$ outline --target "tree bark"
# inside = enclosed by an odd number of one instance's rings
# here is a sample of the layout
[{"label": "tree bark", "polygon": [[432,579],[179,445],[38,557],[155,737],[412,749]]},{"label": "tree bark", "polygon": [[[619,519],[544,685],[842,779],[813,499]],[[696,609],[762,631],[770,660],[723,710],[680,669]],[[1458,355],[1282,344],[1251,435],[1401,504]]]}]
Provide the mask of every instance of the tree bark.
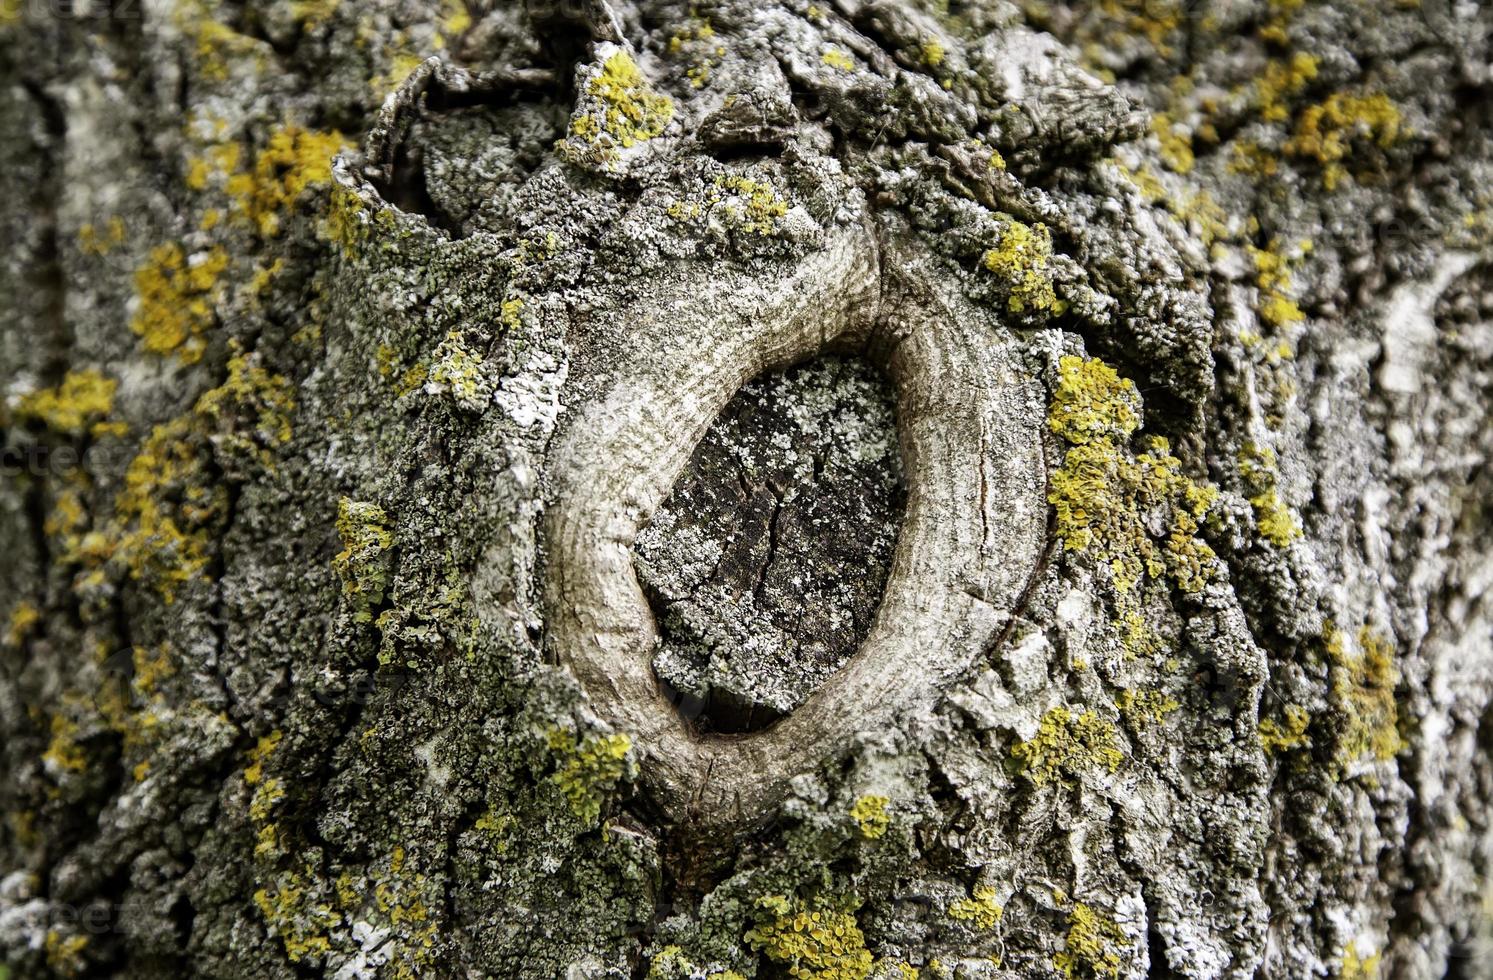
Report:
[{"label": "tree bark", "polygon": [[249,0],[55,5],[0,3],[3,449],[0,513],[0,979],[71,977],[1214,978],[1493,977],[1490,518],[1493,384],[1488,10],[1456,3],[1159,0],[1017,6],[991,0],[368,2]]}]

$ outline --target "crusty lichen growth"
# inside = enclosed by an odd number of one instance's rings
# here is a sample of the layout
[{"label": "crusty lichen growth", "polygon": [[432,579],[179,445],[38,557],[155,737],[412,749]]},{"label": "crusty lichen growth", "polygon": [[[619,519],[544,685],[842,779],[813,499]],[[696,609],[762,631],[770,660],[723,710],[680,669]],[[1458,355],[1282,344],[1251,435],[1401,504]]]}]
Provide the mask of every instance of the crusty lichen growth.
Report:
[{"label": "crusty lichen growth", "polygon": [[1096,769],[1115,773],[1125,758],[1117,746],[1115,727],[1090,710],[1075,716],[1067,707],[1058,706],[1049,710],[1042,718],[1037,732],[1031,739],[1017,743],[1010,751],[1019,769],[1038,787],[1057,781],[1070,785]]},{"label": "crusty lichen growth", "polygon": [[557,727],[547,734],[548,745],[560,761],[561,767],[553,776],[575,815],[584,825],[591,826],[598,821],[607,796],[619,781],[629,773],[631,738],[625,734],[597,735],[578,743],[574,732]]},{"label": "crusty lichen growth", "polygon": [[176,354],[185,364],[197,363],[206,349],[206,336],[215,322],[215,309],[222,297],[221,279],[229,264],[229,254],[222,248],[216,246],[189,256],[178,243],[166,243],[153,248],[147,261],[136,270],[134,277],[137,307],[130,328],[140,337],[146,349],[157,354]]},{"label": "crusty lichen growth", "polygon": [[890,819],[887,809],[890,798],[880,795],[869,794],[858,797],[849,810],[850,817],[856,822],[861,835],[867,839],[878,839],[885,834],[890,825]]},{"label": "crusty lichen growth", "polygon": [[1101,914],[1087,904],[1077,902],[1067,916],[1068,928],[1065,940],[1065,948],[1054,957],[1054,966],[1069,980],[1088,978],[1095,980],[1107,980],[1124,975],[1128,959],[1129,939],[1114,920]]},{"label": "crusty lichen growth", "polygon": [[825,65],[838,71],[849,72],[854,71],[855,63],[852,57],[844,50],[835,46],[830,46],[821,54],[821,62]]},{"label": "crusty lichen growth", "polygon": [[233,197],[241,214],[248,219],[264,238],[273,238],[280,234],[284,218],[305,191],[330,184],[332,158],[348,144],[339,132],[310,130],[291,124],[271,132],[268,144],[257,155],[252,170],[236,173],[227,181],[227,191]]},{"label": "crusty lichen growth", "polygon": [[1173,698],[1161,691],[1141,689],[1124,689],[1117,698],[1117,706],[1128,721],[1137,728],[1163,722],[1168,714],[1179,709],[1182,705]]},{"label": "crusty lichen growth", "polygon": [[1141,398],[1133,382],[1120,376],[1112,367],[1097,359],[1086,359],[1072,355],[1061,358],[1059,366],[1059,383],[1049,408],[1048,423],[1050,430],[1065,441],[1074,445],[1083,445],[1100,440],[1112,442],[1128,438],[1141,424]]},{"label": "crusty lichen growth", "polygon": [[23,600],[15,605],[10,614],[5,633],[5,645],[12,648],[19,648],[26,638],[40,621],[42,617],[41,611],[32,602]]},{"label": "crusty lichen growth", "polygon": [[788,206],[768,182],[734,174],[718,177],[715,182],[716,193],[711,203],[725,202],[725,210],[734,228],[746,234],[769,236],[777,232],[780,219],[787,214]]},{"label": "crusty lichen growth", "polygon": [[88,433],[95,435],[118,433],[118,424],[101,421],[112,411],[117,382],[96,370],[84,369],[68,373],[57,387],[39,390],[22,397],[14,411],[18,418],[38,421],[55,432],[76,437]]},{"label": "crusty lichen growth", "polygon": [[799,980],[864,980],[874,966],[874,957],[865,945],[864,937],[854,917],[846,907],[835,903],[819,902],[806,906],[779,895],[768,895],[757,901],[761,913],[755,926],[745,933],[746,940],[770,961],[784,966],[788,975]]},{"label": "crusty lichen growth", "polygon": [[[1152,436],[1147,451],[1133,456],[1127,448],[1128,439],[1140,424],[1140,397],[1133,384],[1102,362],[1068,355],[1060,360],[1058,386],[1049,415],[1049,428],[1069,445],[1060,469],[1052,475],[1049,502],[1057,509],[1057,533],[1066,550],[1090,552],[1109,568],[1116,590],[1129,594],[1146,575],[1154,579],[1169,577],[1183,592],[1199,592],[1214,574],[1216,555],[1198,536],[1202,519],[1217,498],[1217,490],[1194,482],[1181,473],[1181,461],[1170,454],[1167,440]],[[1166,515],[1167,527],[1161,535],[1152,530],[1155,515]]]},{"label": "crusty lichen growth", "polygon": [[[228,512],[228,487],[212,469],[230,464],[269,466],[274,451],[290,439],[289,414],[293,406],[287,380],[261,369],[250,356],[234,354],[227,382],[201,395],[191,411],[153,428],[125,470],[123,486],[114,498],[112,512],[89,515],[81,494],[72,487],[60,494],[43,529],[58,542],[59,564],[79,567],[82,571],[73,587],[82,594],[105,584],[107,567],[122,568],[133,579],[151,586],[169,604],[180,587],[202,575],[210,562],[213,532]],[[238,451],[246,453],[241,461],[233,458]]]},{"label": "crusty lichen growth", "polygon": [[572,144],[578,143],[595,151],[597,158],[606,162],[616,162],[622,150],[629,149],[663,134],[673,117],[673,103],[668,97],[652,90],[633,58],[625,51],[613,49],[584,87],[591,103],[582,103],[570,120],[569,129]]},{"label": "crusty lichen growth", "polygon": [[1377,952],[1366,957],[1361,956],[1356,945],[1350,943],[1343,951],[1340,971],[1338,975],[1340,980],[1375,980],[1379,977],[1382,954]]},{"label": "crusty lichen growth", "polygon": [[1301,526],[1281,497],[1278,488],[1278,470],[1274,450],[1251,442],[1241,449],[1238,458],[1240,473],[1250,491],[1249,501],[1255,513],[1257,527],[1261,537],[1277,548],[1286,548],[1294,541],[1303,537]]},{"label": "crusty lichen growth", "polygon": [[1358,631],[1356,652],[1348,650],[1344,634],[1330,625],[1324,635],[1332,673],[1332,690],[1338,709],[1344,713],[1346,722],[1341,731],[1337,755],[1340,764],[1347,768],[1365,759],[1385,761],[1395,758],[1405,744],[1399,729],[1398,709],[1395,692],[1399,679],[1392,642],[1366,625]]},{"label": "crusty lichen growth", "polygon": [[372,619],[372,608],[382,602],[388,582],[389,571],[387,553],[393,547],[393,535],[389,528],[389,519],[383,508],[373,503],[342,497],[338,503],[337,530],[344,546],[343,550],[334,557],[332,564],[343,583],[343,591],[353,608],[355,621],[366,622]]},{"label": "crusty lichen growth", "polygon": [[645,980],[697,980],[702,977],[706,980],[747,980],[744,976],[733,970],[702,967],[688,959],[681,948],[675,945],[665,947],[651,959]]},{"label": "crusty lichen growth", "polygon": [[1007,290],[1007,307],[1011,312],[1062,313],[1066,306],[1055,294],[1051,269],[1052,249],[1051,233],[1043,223],[1028,225],[1006,214],[998,214],[999,239],[984,254],[981,261],[984,268],[997,276]]},{"label": "crusty lichen growth", "polygon": [[[483,355],[467,347],[463,333],[453,330],[436,350],[424,384],[428,392],[435,393],[446,392],[458,405],[470,410],[479,411],[491,402],[492,386],[487,378]],[[521,307],[513,311],[515,316]]]},{"label": "crusty lichen growth", "polygon": [[1001,920],[1004,908],[996,901],[996,890],[988,886],[978,886],[972,890],[970,897],[957,900],[947,909],[950,917],[969,924],[975,928],[985,930],[993,929]]},{"label": "crusty lichen growth", "polygon": [[1402,113],[1382,91],[1363,94],[1334,92],[1321,102],[1307,107],[1299,113],[1291,136],[1283,150],[1293,156],[1314,160],[1322,166],[1322,179],[1327,190],[1333,190],[1349,172],[1344,162],[1358,145],[1386,149],[1394,145],[1401,136]]},{"label": "crusty lichen growth", "polygon": [[1308,731],[1311,721],[1311,714],[1298,704],[1287,704],[1283,711],[1283,718],[1280,722],[1272,718],[1263,719],[1259,724],[1258,731],[1262,747],[1268,754],[1275,755],[1310,746],[1311,740]]},{"label": "crusty lichen growth", "polygon": [[[1303,321],[1306,315],[1289,295],[1292,288],[1291,259],[1284,251],[1279,239],[1272,239],[1265,248],[1248,247],[1256,269],[1256,284],[1259,290],[1257,311],[1261,320],[1270,327],[1279,328]],[[1310,243],[1302,243],[1301,251],[1309,251]],[[1284,351],[1288,357],[1291,350],[1287,346]]]}]

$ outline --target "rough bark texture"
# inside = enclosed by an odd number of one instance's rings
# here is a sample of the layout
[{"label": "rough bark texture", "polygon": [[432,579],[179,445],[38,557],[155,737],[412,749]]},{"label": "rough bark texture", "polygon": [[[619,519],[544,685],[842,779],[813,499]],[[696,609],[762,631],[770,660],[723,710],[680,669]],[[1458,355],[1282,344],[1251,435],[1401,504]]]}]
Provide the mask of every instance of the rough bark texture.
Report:
[{"label": "rough bark texture", "polygon": [[807,2],[182,0],[73,4],[0,2],[0,423],[0,977],[131,977],[1163,978],[1493,977],[1493,544],[1493,226],[1489,11],[1452,0],[1105,0],[1091,4],[845,0]]}]

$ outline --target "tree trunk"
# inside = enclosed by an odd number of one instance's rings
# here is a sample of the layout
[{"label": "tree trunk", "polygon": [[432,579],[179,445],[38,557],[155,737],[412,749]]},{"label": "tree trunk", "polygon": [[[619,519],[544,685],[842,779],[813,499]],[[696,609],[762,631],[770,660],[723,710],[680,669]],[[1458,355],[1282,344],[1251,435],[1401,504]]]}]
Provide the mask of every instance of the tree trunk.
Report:
[{"label": "tree trunk", "polygon": [[1233,978],[1493,977],[1493,763],[1493,512],[1493,294],[1488,10],[1447,0],[1131,0],[1018,7],[994,0],[376,2],[168,0],[57,5],[1,3],[0,177],[4,478],[0,483],[0,978],[64,977]]}]

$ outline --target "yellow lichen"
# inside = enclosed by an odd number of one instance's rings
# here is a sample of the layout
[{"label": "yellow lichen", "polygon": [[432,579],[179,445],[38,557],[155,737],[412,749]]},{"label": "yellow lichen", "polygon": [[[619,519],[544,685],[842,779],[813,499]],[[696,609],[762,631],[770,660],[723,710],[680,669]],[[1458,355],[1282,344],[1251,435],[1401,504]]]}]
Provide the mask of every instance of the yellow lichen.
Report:
[{"label": "yellow lichen", "polygon": [[1117,698],[1117,705],[1124,716],[1137,728],[1153,723],[1160,723],[1165,719],[1166,715],[1180,708],[1179,702],[1160,691],[1152,690],[1124,689]]},{"label": "yellow lichen", "polygon": [[745,980],[745,977],[733,970],[706,970],[687,959],[679,946],[671,945],[663,948],[650,962],[646,980],[695,980],[702,977],[706,980]]},{"label": "yellow lichen", "polygon": [[78,233],[80,250],[85,254],[99,256],[106,255],[125,241],[126,229],[122,218],[118,215],[109,217],[105,229],[101,231],[91,222],[81,226]]},{"label": "yellow lichen", "polygon": [[1303,537],[1303,532],[1293,513],[1280,497],[1278,489],[1278,473],[1274,451],[1251,442],[1245,444],[1238,456],[1241,475],[1251,492],[1249,500],[1256,516],[1256,524],[1261,536],[1277,548],[1286,548],[1292,541]]},{"label": "yellow lichen", "polygon": [[1306,107],[1297,117],[1292,135],[1285,144],[1284,151],[1290,155],[1314,160],[1323,166],[1324,187],[1333,190],[1348,172],[1343,162],[1353,151],[1355,146],[1372,145],[1384,150],[1399,140],[1402,118],[1400,111],[1385,94],[1378,92],[1362,95],[1336,91],[1322,102]]},{"label": "yellow lichen", "polygon": [[504,327],[511,331],[518,331],[522,326],[522,314],[525,304],[522,298],[505,299],[501,304],[500,321]]},{"label": "yellow lichen", "polygon": [[1315,55],[1304,52],[1296,52],[1288,60],[1272,59],[1267,63],[1264,72],[1255,80],[1254,91],[1255,106],[1262,119],[1268,122],[1282,122],[1289,118],[1290,112],[1288,99],[1297,94],[1317,77],[1319,62]]},{"label": "yellow lichen", "polygon": [[1375,953],[1365,958],[1359,955],[1356,944],[1349,944],[1343,951],[1339,980],[1375,980],[1379,976],[1381,953]]},{"label": "yellow lichen", "polygon": [[291,962],[299,963],[305,960],[318,960],[331,952],[332,948],[328,933],[340,924],[340,918],[329,903],[314,901],[311,894],[314,886],[310,875],[292,871],[280,876],[272,888],[260,888],[253,893],[253,900],[267,923],[279,937]]},{"label": "yellow lichen", "polygon": [[1140,427],[1141,398],[1134,384],[1101,360],[1068,355],[1060,358],[1058,386],[1049,408],[1048,426],[1053,433],[1068,443],[1082,445],[1095,441],[1118,441],[1126,439]]},{"label": "yellow lichen", "polygon": [[117,382],[92,368],[68,373],[57,387],[45,389],[23,396],[16,408],[17,417],[39,421],[55,432],[75,436],[90,432],[96,435],[117,432],[116,427],[102,422],[112,409]]},{"label": "yellow lichen", "polygon": [[547,737],[549,747],[563,763],[554,778],[575,815],[586,825],[596,824],[607,794],[627,772],[627,761],[632,742],[626,734],[617,734],[592,737],[578,743],[573,732],[558,728],[550,731]]},{"label": "yellow lichen", "polygon": [[[1292,278],[1290,270],[1292,259],[1285,254],[1278,239],[1272,239],[1265,249],[1250,246],[1249,251],[1256,268],[1256,284],[1261,292],[1257,311],[1264,322],[1274,327],[1280,327],[1305,320],[1305,313],[1286,295],[1291,288]],[[1308,251],[1311,243],[1302,243],[1302,251]]]},{"label": "yellow lichen", "polygon": [[437,349],[428,376],[428,383],[432,388],[445,391],[460,405],[471,410],[480,410],[490,403],[492,392],[491,384],[487,379],[482,355],[467,347],[462,332],[452,331]]},{"label": "yellow lichen", "polygon": [[89,936],[77,934],[66,935],[55,929],[48,929],[44,941],[44,951],[48,967],[55,975],[63,977],[73,977],[83,972],[85,966],[83,954],[89,943]]},{"label": "yellow lichen", "polygon": [[[1060,360],[1058,389],[1049,413],[1049,428],[1070,445],[1059,470],[1053,474],[1048,501],[1057,509],[1058,536],[1067,550],[1090,551],[1109,568],[1115,588],[1127,594],[1147,575],[1156,580],[1168,576],[1185,592],[1200,591],[1214,573],[1215,556],[1211,548],[1197,537],[1201,520],[1218,496],[1215,489],[1194,483],[1181,473],[1181,462],[1171,454],[1166,440],[1152,436],[1148,451],[1132,456],[1125,444],[1140,423],[1140,397],[1133,384],[1100,362],[1067,355]],[[1168,526],[1161,536],[1153,534],[1151,520],[1157,513],[1167,514]]]},{"label": "yellow lichen", "polygon": [[215,308],[221,299],[220,279],[230,263],[227,251],[217,246],[189,257],[177,243],[166,243],[153,248],[148,259],[134,274],[137,309],[131,321],[131,329],[141,337],[146,350],[162,355],[174,353],[185,363],[197,363],[206,349],[206,335],[215,321]]},{"label": "yellow lichen", "polygon": [[5,645],[17,649],[41,619],[41,613],[35,605],[28,601],[23,600],[14,607],[10,615],[5,637]]},{"label": "yellow lichen", "polygon": [[771,962],[782,965],[789,976],[799,980],[865,980],[874,965],[874,958],[865,945],[864,937],[853,915],[844,908],[821,902],[808,907],[794,902],[781,895],[770,895],[758,900],[759,915],[756,925],[745,933],[745,939]]},{"label": "yellow lichen", "polygon": [[668,43],[668,51],[671,56],[690,55],[691,59],[686,68],[686,76],[692,88],[701,88],[708,84],[714,70],[726,53],[726,48],[717,41],[716,31],[708,19],[701,18],[692,8],[689,19],[684,28],[671,36]]},{"label": "yellow lichen", "polygon": [[55,776],[67,773],[82,773],[87,767],[87,756],[77,741],[79,730],[77,724],[63,715],[52,715],[50,722],[51,740],[42,757],[48,768]]},{"label": "yellow lichen", "polygon": [[823,64],[839,71],[849,72],[854,70],[855,65],[854,61],[848,53],[837,47],[831,46],[824,51],[820,59]]},{"label": "yellow lichen", "polygon": [[263,237],[272,238],[281,232],[284,219],[304,192],[327,185],[331,181],[333,157],[348,144],[340,132],[308,130],[292,124],[277,129],[271,133],[268,143],[257,155],[252,170],[236,173],[227,181],[227,191],[236,203],[240,214],[249,220]]},{"label": "yellow lichen", "polygon": [[714,202],[725,201],[726,211],[732,225],[743,233],[768,236],[777,231],[779,221],[788,211],[788,203],[778,196],[770,184],[739,175],[717,177],[714,184],[718,193],[712,198]]},{"label": "yellow lichen", "polygon": [[1038,787],[1056,780],[1070,783],[1092,769],[1103,769],[1112,773],[1118,769],[1125,757],[1115,744],[1115,727],[1089,710],[1075,717],[1066,707],[1058,706],[1049,710],[1041,720],[1038,731],[1031,739],[1015,744],[1010,753],[1023,773]]},{"label": "yellow lichen", "polygon": [[[222,385],[203,394],[195,406],[196,413],[212,428],[221,448],[226,451],[235,448],[257,455],[264,466],[270,466],[272,449],[288,443],[292,437],[291,419],[295,406],[290,382],[282,376],[269,372],[254,359],[242,353],[235,353],[228,362],[229,377]],[[239,420],[252,417],[253,426],[245,426]]]},{"label": "yellow lichen", "polygon": [[1342,766],[1350,766],[1364,759],[1386,761],[1394,758],[1405,745],[1399,730],[1395,690],[1400,677],[1394,661],[1394,648],[1387,638],[1366,626],[1358,632],[1356,653],[1348,650],[1343,635],[1329,624],[1324,636],[1332,671],[1332,689],[1337,708],[1345,714],[1346,723],[1341,728],[1337,757]]},{"label": "yellow lichen", "polygon": [[570,135],[599,148],[603,160],[615,160],[619,149],[630,148],[664,133],[673,115],[673,103],[668,97],[652,91],[631,55],[619,50],[609,56],[586,87],[587,93],[595,99],[599,109],[595,111],[582,111],[573,116],[570,125]]},{"label": "yellow lichen", "polygon": [[1267,753],[1273,755],[1309,746],[1312,741],[1307,733],[1311,720],[1310,714],[1301,706],[1294,704],[1287,704],[1284,709],[1284,722],[1278,722],[1274,719],[1264,719],[1259,723],[1258,732],[1263,750]]},{"label": "yellow lichen", "polygon": [[986,930],[994,928],[999,922],[1003,914],[1003,909],[996,901],[996,892],[994,888],[986,886],[977,886],[971,893],[971,897],[958,900],[949,907],[948,913],[953,919],[968,922],[977,929]]},{"label": "yellow lichen", "polygon": [[1193,168],[1195,160],[1191,136],[1176,126],[1169,115],[1162,113],[1154,116],[1152,120],[1152,131],[1157,136],[1160,146],[1160,155],[1163,163],[1174,172],[1184,174],[1189,173]]},{"label": "yellow lichen", "polygon": [[333,558],[332,566],[342,580],[344,594],[351,601],[355,621],[368,623],[372,618],[372,608],[383,601],[388,578],[388,565],[386,554],[393,546],[393,537],[386,512],[376,504],[341,497],[338,503],[337,531],[345,548]]},{"label": "yellow lichen", "polygon": [[1057,314],[1063,312],[1066,305],[1055,296],[1051,269],[1052,245],[1050,232],[1044,224],[1027,225],[1004,213],[997,216],[1000,237],[995,245],[984,253],[981,264],[1001,280],[1008,292],[1007,307],[1012,312],[1044,312]]},{"label": "yellow lichen", "polygon": [[1100,914],[1084,903],[1076,903],[1067,916],[1068,930],[1065,939],[1065,948],[1054,957],[1054,966],[1068,979],[1089,978],[1096,980],[1108,980],[1120,977],[1125,971],[1130,940],[1113,920]]},{"label": "yellow lichen", "polygon": [[878,795],[863,795],[855,800],[849,811],[851,818],[855,820],[862,836],[868,839],[877,839],[883,836],[889,827],[890,819],[887,810],[889,798]]}]

